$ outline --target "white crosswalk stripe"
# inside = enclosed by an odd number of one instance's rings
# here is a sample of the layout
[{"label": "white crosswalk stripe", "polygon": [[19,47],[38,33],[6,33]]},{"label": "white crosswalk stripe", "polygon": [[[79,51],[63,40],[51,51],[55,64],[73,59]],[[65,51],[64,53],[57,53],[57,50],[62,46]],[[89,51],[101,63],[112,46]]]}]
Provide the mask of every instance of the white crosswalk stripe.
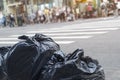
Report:
[{"label": "white crosswalk stripe", "polygon": [[[0,44],[15,44],[19,42],[20,41],[0,41]],[[70,44],[75,42],[73,41],[56,41],[56,43],[61,44]]]},{"label": "white crosswalk stripe", "polygon": [[45,30],[43,31],[44,30],[39,31],[41,30],[37,31],[29,31],[26,33],[46,33],[59,32],[73,32],[86,31],[100,31],[100,30],[104,31],[108,30],[106,31],[110,30],[108,31],[112,30],[116,30],[120,28],[100,28],[102,27],[99,28],[95,29],[97,28],[91,29],[92,28],[89,29],[85,28],[87,29],[82,28],[84,29],[71,29],[63,30],[65,29],[61,30],[62,29],[58,30],[53,30],[55,29],[51,30]]},{"label": "white crosswalk stripe", "polygon": [[94,37],[96,35],[108,33],[110,31],[117,30],[120,28],[114,27],[78,27],[72,28],[74,27],[69,28],[65,28],[64,27],[60,28],[55,28],[47,30],[48,29],[43,30],[29,31],[28,30],[25,34],[21,34],[11,35],[7,38],[3,37],[0,38],[0,44],[14,44],[20,41],[21,40],[17,39],[17,37],[22,35],[33,36],[36,34],[34,33],[41,33],[45,35],[49,36],[53,39],[59,44],[69,44],[74,43],[76,39],[88,39]]},{"label": "white crosswalk stripe", "polygon": [[[62,36],[75,35],[80,35],[93,34],[103,34],[108,32],[109,31],[105,31],[93,32],[74,32],[70,31],[73,33],[68,32],[64,33],[44,33],[44,35],[53,36],[58,36],[62,35]],[[10,37],[17,37],[21,35],[19,35],[13,35]],[[35,33],[31,34],[27,34],[25,35],[32,36],[35,34]]]}]

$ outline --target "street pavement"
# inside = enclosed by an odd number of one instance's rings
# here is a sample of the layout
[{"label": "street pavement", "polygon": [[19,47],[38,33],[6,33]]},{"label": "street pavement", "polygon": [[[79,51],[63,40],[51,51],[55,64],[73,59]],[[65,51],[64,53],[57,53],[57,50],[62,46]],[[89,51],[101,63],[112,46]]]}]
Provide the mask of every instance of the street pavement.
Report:
[{"label": "street pavement", "polygon": [[120,31],[120,17],[114,18],[116,17],[111,17],[107,18],[101,18],[93,19],[79,20],[72,22],[59,23],[55,23],[51,24],[52,23],[44,24],[27,25],[23,27],[8,28],[10,27],[0,29],[0,46],[7,46],[12,45],[16,43],[21,40],[18,40],[17,38],[18,36],[23,35],[33,36],[36,33],[41,33],[51,37],[52,38],[58,43],[63,51],[64,52],[67,54],[72,52],[76,49],[79,48],[83,48],[85,52],[85,55],[90,56],[93,58],[97,59],[103,67],[105,71],[106,79],[107,80],[120,80],[120,41],[120,35],[119,37]]}]

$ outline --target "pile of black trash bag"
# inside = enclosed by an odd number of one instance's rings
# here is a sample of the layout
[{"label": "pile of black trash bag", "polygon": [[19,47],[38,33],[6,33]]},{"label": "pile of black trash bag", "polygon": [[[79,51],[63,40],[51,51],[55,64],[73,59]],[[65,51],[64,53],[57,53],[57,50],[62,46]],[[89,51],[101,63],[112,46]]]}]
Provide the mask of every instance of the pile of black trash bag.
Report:
[{"label": "pile of black trash bag", "polygon": [[31,37],[23,35],[19,37],[19,39],[23,40],[12,46],[6,47],[0,47],[0,80],[105,80],[105,76],[104,71],[100,64],[99,64],[97,60],[93,59],[92,58],[88,56],[84,56],[84,52],[83,49],[77,49],[72,53],[65,55],[65,54],[60,48],[60,46],[49,37],[46,36],[42,34],[34,34],[36,35]]}]

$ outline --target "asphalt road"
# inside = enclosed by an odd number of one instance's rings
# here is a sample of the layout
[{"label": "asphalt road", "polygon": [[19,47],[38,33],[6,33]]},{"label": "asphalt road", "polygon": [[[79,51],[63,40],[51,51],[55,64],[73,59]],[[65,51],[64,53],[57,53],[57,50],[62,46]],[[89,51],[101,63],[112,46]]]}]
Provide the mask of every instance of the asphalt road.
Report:
[{"label": "asphalt road", "polygon": [[105,70],[106,80],[120,80],[120,35],[119,37],[120,31],[120,17],[116,18],[112,17],[108,18],[91,19],[83,20],[79,20],[72,22],[59,23],[55,23],[51,24],[51,23],[46,24],[42,24],[28,25],[22,27],[8,28],[10,27],[4,28],[0,28],[0,46],[6,46],[15,44],[18,41],[17,38],[20,35],[33,35],[36,33],[42,33],[47,35],[53,38],[60,46],[64,53],[65,52],[67,54],[72,52],[76,49],[79,48],[83,48],[85,52],[85,55],[90,56],[93,58],[98,59],[98,60]]}]

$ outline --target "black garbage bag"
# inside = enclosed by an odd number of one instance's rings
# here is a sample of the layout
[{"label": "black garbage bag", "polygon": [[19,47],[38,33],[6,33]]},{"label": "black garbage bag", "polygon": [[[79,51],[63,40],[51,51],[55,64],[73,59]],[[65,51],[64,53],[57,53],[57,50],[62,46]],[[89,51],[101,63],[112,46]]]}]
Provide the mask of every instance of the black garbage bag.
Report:
[{"label": "black garbage bag", "polygon": [[48,62],[53,55],[53,54],[57,54],[57,56],[61,57],[62,60],[64,56],[64,54],[62,53],[58,54],[55,52],[60,51],[60,48],[58,44],[56,43],[50,38],[44,35],[40,34],[36,34],[36,35],[32,37],[24,36],[20,36],[19,39],[23,39],[25,41],[22,41],[14,45],[8,52],[5,56],[6,61],[6,65],[8,77],[8,80],[41,80],[42,75],[41,75],[42,73],[40,72],[44,71],[45,67],[43,66],[47,65]]},{"label": "black garbage bag", "polygon": [[8,76],[7,74],[5,62],[4,57],[5,53],[6,55],[9,50],[10,50],[11,46],[3,46],[5,47],[0,47],[0,80],[7,80]]},{"label": "black garbage bag", "polygon": [[98,61],[87,56],[84,56],[84,53],[82,49],[77,49],[76,51],[71,54],[67,55],[66,57],[66,61],[62,62],[58,62],[54,65],[50,66],[48,70],[47,68],[45,72],[44,70],[44,76],[42,80],[105,80],[105,77],[103,69],[99,64]]},{"label": "black garbage bag", "polygon": [[0,55],[0,80],[7,80],[7,74],[5,70],[4,61],[4,60],[1,54]]},{"label": "black garbage bag", "polygon": [[[18,38],[24,40],[16,44],[11,47],[4,47],[0,48],[0,54],[2,54],[0,57],[0,62],[2,63],[0,66],[0,80],[105,80],[105,77],[103,69],[97,60],[93,59],[92,58],[88,56],[84,56],[84,52],[83,49],[79,49],[75,50],[72,54],[68,54],[66,57],[64,54],[60,49],[59,45],[56,43],[50,38],[44,35],[40,34],[36,34],[36,35],[32,37],[25,36],[21,36]],[[5,63],[3,67],[3,65],[4,61]]]},{"label": "black garbage bag", "polygon": [[3,47],[0,47],[0,54],[3,56],[10,50],[11,46],[7,46]]}]

